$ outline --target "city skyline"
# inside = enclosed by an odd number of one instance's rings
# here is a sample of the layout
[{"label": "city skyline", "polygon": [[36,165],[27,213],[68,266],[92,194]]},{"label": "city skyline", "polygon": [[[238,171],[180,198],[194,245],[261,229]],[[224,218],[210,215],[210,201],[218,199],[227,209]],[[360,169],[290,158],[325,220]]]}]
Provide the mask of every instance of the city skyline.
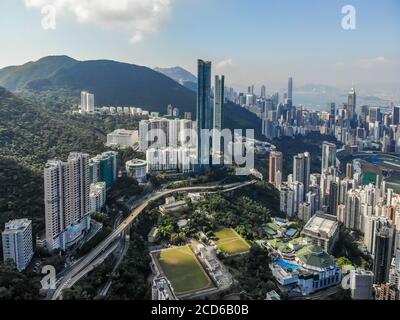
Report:
[{"label": "city skyline", "polygon": [[[397,0],[333,0],[253,0],[245,1],[217,0],[3,0],[0,9],[8,14],[0,22],[2,47],[0,57],[0,173],[4,187],[0,189],[0,300],[43,300],[150,301],[140,304],[150,316],[220,315],[249,317],[259,306],[269,308],[269,300],[300,301],[400,300],[400,91],[398,76],[400,69],[400,45],[398,41],[400,4]],[[182,303],[174,307],[174,300],[196,301],[196,307]],[[21,64],[31,59],[35,62],[1,69],[2,65]]]}]

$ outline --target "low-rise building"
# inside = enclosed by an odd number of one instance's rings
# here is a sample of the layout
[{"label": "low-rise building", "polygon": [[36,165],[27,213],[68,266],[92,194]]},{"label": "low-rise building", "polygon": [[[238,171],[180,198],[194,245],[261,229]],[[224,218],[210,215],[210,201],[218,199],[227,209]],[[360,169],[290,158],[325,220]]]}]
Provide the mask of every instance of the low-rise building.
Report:
[{"label": "low-rise building", "polygon": [[138,132],[137,130],[131,130],[119,129],[107,135],[107,146],[112,147],[124,148],[133,147],[139,141]]},{"label": "low-rise building", "polygon": [[126,171],[128,176],[131,177],[135,179],[140,183],[145,181],[147,177],[147,161],[139,159],[134,159],[127,162],[126,163]]},{"label": "low-rise building", "polygon": [[163,214],[175,214],[187,209],[188,207],[187,203],[184,201],[171,201],[167,200],[165,204],[160,206],[159,207],[160,212]]},{"label": "low-rise building", "polygon": [[[320,247],[313,245],[305,245],[305,246],[291,254],[294,255],[294,260],[288,259],[281,255],[282,259],[279,258],[273,259],[273,261],[269,266],[276,281],[282,286],[294,291],[299,292],[303,295],[308,295],[313,293],[339,284],[342,279],[342,275],[340,267],[337,266],[333,258],[329,255]],[[278,253],[274,250],[274,254]]]},{"label": "low-rise building", "polygon": [[192,203],[199,202],[201,199],[201,194],[199,193],[188,193],[188,197],[191,199]]},{"label": "low-rise building", "polygon": [[281,300],[281,299],[278,293],[274,290],[269,292],[266,294],[266,300]]},{"label": "low-rise building", "polygon": [[320,247],[315,245],[310,245],[299,250],[296,255],[296,260],[297,262],[305,272],[299,277],[299,285],[302,289],[303,294],[308,294],[339,284],[342,279],[341,268],[337,266],[333,258]]},{"label": "low-rise building", "polygon": [[156,241],[159,233],[159,229],[157,227],[153,227],[149,233],[147,237],[148,238],[148,242],[153,243]]},{"label": "low-rise building", "polygon": [[160,301],[173,300],[177,300],[171,285],[170,283],[166,277],[158,277],[160,278],[156,278],[153,282],[152,291],[152,300]]}]

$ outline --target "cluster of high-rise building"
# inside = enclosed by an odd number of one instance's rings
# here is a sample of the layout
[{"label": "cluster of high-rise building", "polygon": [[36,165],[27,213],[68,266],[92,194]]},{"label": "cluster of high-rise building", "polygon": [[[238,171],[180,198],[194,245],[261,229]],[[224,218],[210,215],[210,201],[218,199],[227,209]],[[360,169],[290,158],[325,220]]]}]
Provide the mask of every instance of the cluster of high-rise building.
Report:
[{"label": "cluster of high-rise building", "polygon": [[393,106],[390,108],[383,108],[374,106],[362,105],[358,114],[356,111],[357,94],[353,88],[348,95],[348,102],[342,104],[337,110],[334,104],[331,105],[328,120],[324,125],[324,131],[333,135],[345,145],[352,147],[359,151],[370,149],[380,150],[383,152],[400,152],[400,106]]},{"label": "cluster of high-rise building", "polygon": [[304,135],[311,132],[318,132],[336,137],[340,141],[345,145],[355,148],[360,151],[367,149],[376,149],[385,152],[400,152],[400,106],[394,106],[390,108],[362,105],[358,114],[357,109],[357,95],[355,89],[351,89],[348,94],[347,102],[338,106],[334,103],[328,103],[326,111],[309,110],[300,105],[298,106],[293,105],[293,78],[288,79],[288,89],[284,96],[284,101],[280,102],[278,93],[266,97],[265,85],[261,87],[261,95],[257,96],[254,92],[254,86],[249,86],[247,94],[239,94],[236,102],[258,115],[262,122],[262,132],[269,140],[285,136]]},{"label": "cluster of high-rise building", "polygon": [[[148,172],[157,171],[177,171],[183,173],[194,172],[192,171],[201,172],[211,164],[211,156],[221,156],[223,149],[222,139],[218,133],[223,130],[224,109],[225,97],[225,80],[224,76],[215,76],[214,91],[211,86],[211,62],[198,60],[198,77],[196,121],[192,121],[192,114],[185,111],[183,119],[178,118],[180,114],[179,109],[175,108],[170,104],[167,108],[167,115],[163,117],[153,117],[147,120],[140,121],[139,128],[139,147],[141,151],[146,153],[146,159],[148,168]],[[215,129],[212,138],[211,146],[209,143],[210,137],[210,131]]]},{"label": "cluster of high-rise building", "polygon": [[90,159],[88,154],[78,153],[71,153],[66,162],[58,160],[49,160],[46,165],[44,171],[45,201],[45,219],[46,225],[45,246],[49,249],[58,249],[65,250],[78,241],[91,229],[90,213],[97,211],[105,204],[105,191],[110,188],[117,177],[117,152],[107,152]]},{"label": "cluster of high-rise building", "polygon": [[[363,244],[373,261],[372,271],[356,270],[350,274],[353,297],[372,297],[372,284],[375,284],[376,297],[381,299],[398,297],[400,286],[400,195],[386,185],[381,176],[377,175],[376,182],[367,184],[363,180],[363,173],[358,162],[348,163],[342,169],[338,160],[336,144],[325,142],[322,144],[321,173],[310,173],[311,155],[307,152],[293,156],[293,171],[283,183],[282,178],[282,170],[283,156],[281,152],[272,149],[270,153],[269,166],[269,182],[280,190],[280,209],[290,217],[300,219],[308,226],[328,217],[347,229],[359,232],[363,237]],[[368,148],[389,152],[399,152],[397,147],[400,128],[399,124],[400,108],[396,106],[382,114],[379,108],[362,106],[360,116],[356,111],[357,92],[353,88],[349,93],[347,102],[337,109],[335,103],[329,104],[329,112],[318,112],[315,118],[318,129],[321,133],[334,136],[341,142],[352,150],[361,151]],[[308,113],[302,110],[299,117],[293,121],[295,125],[310,124],[309,119],[303,116]],[[312,228],[308,227],[311,231],[307,235],[318,234],[318,238],[328,235],[328,228],[323,232],[316,227]],[[288,119],[281,115],[279,121]],[[289,80],[289,92],[292,85]],[[331,241],[333,237],[325,237]],[[342,174],[341,169],[346,170]]]},{"label": "cluster of high-rise building", "polygon": [[[347,163],[345,176],[340,174],[336,157],[336,148],[335,144],[324,142],[322,148],[322,161],[321,174],[310,173],[310,155],[306,153],[295,156],[293,160],[293,173],[289,175],[286,182],[277,183],[276,173],[282,161],[278,151],[272,151],[270,155],[270,182],[280,189],[280,201],[281,211],[285,212],[290,218],[297,218],[307,223],[317,216],[330,216],[344,227],[358,232],[363,235],[364,246],[373,259],[372,280],[376,285],[388,284],[391,290],[399,290],[400,264],[400,194],[395,193],[393,189],[387,187],[385,181],[378,175],[375,184],[371,183],[367,185],[362,185],[362,173],[354,170],[352,163]],[[361,277],[360,273],[354,273],[352,277]],[[280,163],[276,164],[277,159]]]},{"label": "cluster of high-rise building", "polygon": [[[398,251],[400,247],[400,195],[394,192],[394,190],[386,187],[386,183],[378,176],[375,184],[362,185],[361,174],[353,171],[351,163],[346,166],[346,176],[341,178],[335,162],[336,153],[334,144],[323,143],[322,166],[322,174],[309,174],[309,155],[305,153],[294,157],[293,174],[288,176],[288,181],[279,185],[281,210],[292,218],[297,218],[307,223],[315,214],[325,214],[334,217],[346,228],[360,232],[364,237],[364,245],[374,259],[374,283],[383,283],[388,281],[393,259],[399,259]],[[399,277],[398,269],[394,274]],[[270,169],[276,164],[270,163]]]}]

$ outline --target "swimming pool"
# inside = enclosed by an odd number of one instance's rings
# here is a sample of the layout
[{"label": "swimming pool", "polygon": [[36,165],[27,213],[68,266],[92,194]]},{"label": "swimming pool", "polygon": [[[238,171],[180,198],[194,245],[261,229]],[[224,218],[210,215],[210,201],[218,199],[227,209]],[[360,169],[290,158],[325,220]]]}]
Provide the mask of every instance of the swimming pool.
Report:
[{"label": "swimming pool", "polygon": [[380,164],[384,162],[385,161],[379,158],[374,157],[370,157],[366,159],[366,161],[371,163],[374,164]]},{"label": "swimming pool", "polygon": [[285,261],[280,259],[275,259],[272,261],[283,267],[289,269],[296,270],[300,269],[300,267],[291,263]]}]

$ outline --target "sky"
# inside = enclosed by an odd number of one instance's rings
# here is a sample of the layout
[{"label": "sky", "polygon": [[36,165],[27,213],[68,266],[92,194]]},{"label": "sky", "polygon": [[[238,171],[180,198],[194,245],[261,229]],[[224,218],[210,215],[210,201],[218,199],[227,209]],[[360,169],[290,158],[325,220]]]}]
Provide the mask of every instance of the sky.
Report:
[{"label": "sky", "polygon": [[[213,61],[213,73],[226,75],[228,85],[241,88],[251,84],[273,86],[285,85],[289,75],[293,77],[297,86],[310,83],[343,86],[354,84],[389,84],[400,87],[400,0],[183,0],[0,0],[0,68],[11,65],[17,65],[46,56],[64,54],[80,60],[109,59],[153,67],[182,66],[195,74],[197,58]],[[351,4],[355,10],[355,30],[345,30],[342,26],[343,13],[342,7]]]}]

